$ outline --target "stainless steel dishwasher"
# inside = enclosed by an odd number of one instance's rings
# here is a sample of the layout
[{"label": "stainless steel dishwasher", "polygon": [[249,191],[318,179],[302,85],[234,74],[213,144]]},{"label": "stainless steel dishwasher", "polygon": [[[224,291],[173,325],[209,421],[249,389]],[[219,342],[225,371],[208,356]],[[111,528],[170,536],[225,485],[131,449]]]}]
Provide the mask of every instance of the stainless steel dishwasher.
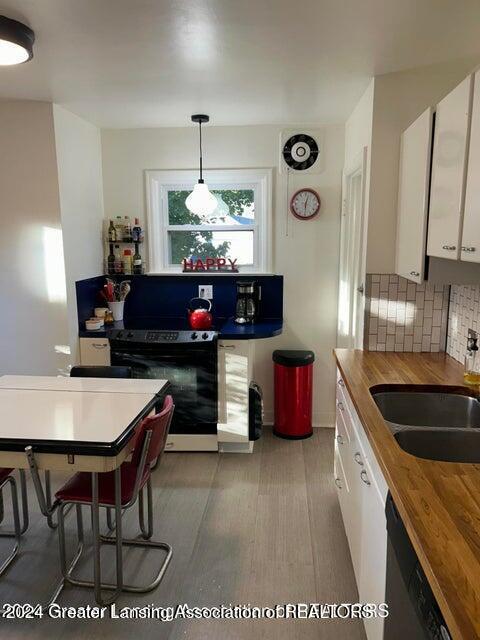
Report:
[{"label": "stainless steel dishwasher", "polygon": [[386,601],[389,606],[389,616],[385,619],[384,634],[384,640],[451,640],[451,637],[430,586],[409,538],[408,534],[389,492],[386,503],[386,516],[388,537],[387,556]]}]

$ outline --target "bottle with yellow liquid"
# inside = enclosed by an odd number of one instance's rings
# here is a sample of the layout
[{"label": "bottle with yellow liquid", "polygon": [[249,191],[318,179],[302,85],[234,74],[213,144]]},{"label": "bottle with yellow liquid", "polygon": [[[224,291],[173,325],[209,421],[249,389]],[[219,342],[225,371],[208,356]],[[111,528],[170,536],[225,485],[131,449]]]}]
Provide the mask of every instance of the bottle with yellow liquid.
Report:
[{"label": "bottle with yellow liquid", "polygon": [[464,383],[471,385],[480,385],[480,359],[478,343],[478,333],[470,329],[468,330],[467,349],[465,360]]}]

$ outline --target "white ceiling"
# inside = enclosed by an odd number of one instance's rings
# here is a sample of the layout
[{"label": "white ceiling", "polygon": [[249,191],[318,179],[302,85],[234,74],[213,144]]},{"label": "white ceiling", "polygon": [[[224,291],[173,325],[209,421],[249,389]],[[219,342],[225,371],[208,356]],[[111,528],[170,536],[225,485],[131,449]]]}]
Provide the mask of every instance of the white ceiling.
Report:
[{"label": "white ceiling", "polygon": [[35,30],[37,39],[33,62],[15,68],[0,68],[0,98],[36,99],[54,101],[102,127],[135,127],[187,125],[192,112],[210,113],[213,124],[234,124],[343,122],[366,86],[369,76],[460,58],[480,57],[480,2],[476,0],[0,0],[0,14],[23,20]]}]

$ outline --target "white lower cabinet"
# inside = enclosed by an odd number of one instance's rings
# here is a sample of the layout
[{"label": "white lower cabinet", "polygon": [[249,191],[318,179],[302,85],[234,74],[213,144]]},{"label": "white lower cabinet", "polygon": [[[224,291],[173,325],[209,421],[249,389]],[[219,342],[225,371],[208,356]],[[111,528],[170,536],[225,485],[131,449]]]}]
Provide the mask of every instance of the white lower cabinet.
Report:
[{"label": "white lower cabinet", "polygon": [[[341,510],[355,574],[360,602],[380,604],[385,602],[387,534],[384,509],[388,488],[346,388],[340,375],[337,374],[337,401],[334,473]],[[363,620],[368,640],[383,640],[383,617]]]},{"label": "white lower cabinet", "polygon": [[80,361],[82,365],[103,365],[107,366],[110,365],[110,346],[107,338],[79,338],[80,346]]},{"label": "white lower cabinet", "polygon": [[218,441],[220,450],[237,450],[249,449],[249,385],[252,378],[254,342],[249,340],[219,340],[218,345]]}]

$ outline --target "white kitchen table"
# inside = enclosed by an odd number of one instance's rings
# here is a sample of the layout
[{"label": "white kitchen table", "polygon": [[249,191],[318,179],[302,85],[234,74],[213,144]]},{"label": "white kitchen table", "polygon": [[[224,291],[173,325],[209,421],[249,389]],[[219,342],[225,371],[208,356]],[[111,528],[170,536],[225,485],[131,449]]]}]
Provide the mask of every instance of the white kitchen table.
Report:
[{"label": "white kitchen table", "polygon": [[33,448],[38,468],[52,470],[106,472],[117,468],[129,454],[128,443],[138,422],[151,412],[169,382],[162,380],[74,378],[41,376],[0,376],[0,467],[29,468],[24,449],[29,445]]},{"label": "white kitchen table", "polygon": [[[0,466],[19,469],[30,468],[41,510],[51,526],[56,504],[51,505],[49,483],[45,493],[37,470],[44,469],[47,477],[50,470],[77,471],[92,472],[92,523],[95,552],[99,558],[99,520],[98,473],[115,471],[115,499],[117,563],[117,589],[109,602],[114,600],[122,589],[122,574],[121,481],[120,466],[131,452],[131,443],[136,425],[154,410],[168,384],[167,380],[153,380],[70,378],[39,376],[2,376],[0,380]],[[66,582],[62,578],[50,602],[55,601]],[[71,571],[80,557],[83,546],[82,542],[70,566]],[[104,603],[99,587],[95,589],[96,602]],[[99,563],[94,564],[94,573],[98,577],[100,573]],[[81,518],[79,505],[76,518]]]},{"label": "white kitchen table", "polygon": [[153,379],[111,378],[77,377],[49,376],[8,375],[0,376],[0,388],[64,391],[80,391],[110,393],[143,394],[154,395],[160,392],[166,385],[168,381]]}]

